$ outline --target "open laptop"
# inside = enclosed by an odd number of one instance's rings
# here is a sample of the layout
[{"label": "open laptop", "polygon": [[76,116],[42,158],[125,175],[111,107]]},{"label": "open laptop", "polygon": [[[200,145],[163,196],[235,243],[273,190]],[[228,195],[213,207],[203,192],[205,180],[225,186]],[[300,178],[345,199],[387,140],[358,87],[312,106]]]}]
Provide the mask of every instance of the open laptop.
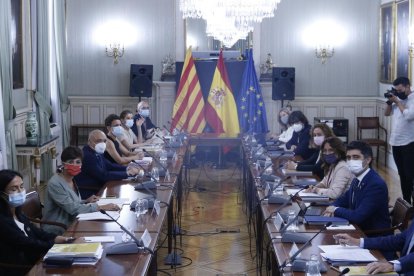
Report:
[{"label": "open laptop", "polygon": [[297,202],[299,206],[303,216],[320,216],[323,212],[323,208],[317,207],[312,206],[308,207],[306,205],[303,201],[298,200]]}]

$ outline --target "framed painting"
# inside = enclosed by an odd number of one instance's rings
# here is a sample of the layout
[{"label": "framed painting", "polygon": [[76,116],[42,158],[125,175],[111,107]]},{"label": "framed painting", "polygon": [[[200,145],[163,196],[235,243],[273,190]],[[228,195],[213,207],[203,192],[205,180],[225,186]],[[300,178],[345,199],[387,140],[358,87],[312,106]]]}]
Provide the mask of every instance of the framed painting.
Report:
[{"label": "framed painting", "polygon": [[410,19],[410,0],[404,0],[396,3],[396,27],[395,46],[396,54],[395,52],[396,59],[395,70],[396,68],[395,77],[402,77],[400,76],[408,77],[411,70],[411,64],[408,52],[409,47],[409,43]]},{"label": "framed painting", "polygon": [[11,11],[12,15],[11,28],[12,50],[12,58],[13,80],[13,89],[19,89],[24,87],[24,83],[23,78],[24,80],[23,69],[23,35],[22,0],[15,0],[11,2]]},{"label": "framed painting", "polygon": [[389,83],[393,82],[394,70],[394,15],[394,3],[387,3],[389,4],[382,5],[380,11],[380,82]]}]

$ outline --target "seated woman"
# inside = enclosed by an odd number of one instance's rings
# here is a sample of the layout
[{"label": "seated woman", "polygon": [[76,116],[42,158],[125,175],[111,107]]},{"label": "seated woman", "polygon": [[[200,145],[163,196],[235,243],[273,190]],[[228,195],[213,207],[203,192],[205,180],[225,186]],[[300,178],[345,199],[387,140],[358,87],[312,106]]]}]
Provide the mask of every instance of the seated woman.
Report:
[{"label": "seated woman", "polygon": [[[44,219],[62,223],[68,226],[73,222],[78,214],[99,211],[100,209],[107,210],[119,210],[119,207],[115,204],[108,204],[100,206],[95,202],[100,198],[94,195],[85,200],[81,200],[79,190],[74,180],[74,176],[78,175],[81,171],[82,161],[82,151],[77,147],[71,147],[71,146],[64,149],[61,155],[61,159],[63,166],[48,182],[45,198]],[[64,230],[59,227],[45,224],[41,226],[45,231],[57,234],[62,234]]]},{"label": "seated woman", "polygon": [[0,253],[0,275],[25,275],[37,261],[52,247],[54,243],[63,243],[67,241],[66,237],[58,236],[44,231],[32,224],[22,212],[21,207],[25,203],[26,194],[23,182],[23,178],[20,173],[10,170],[1,170],[0,173],[0,237],[1,248]]},{"label": "seated woman", "polygon": [[286,149],[293,151],[295,155],[295,159],[305,160],[311,157],[311,155],[317,150],[310,148],[309,149],[310,133],[311,126],[308,122],[308,120],[305,116],[301,111],[293,111],[289,116],[289,123],[293,128],[294,132],[291,139],[286,143]]},{"label": "seated woman", "polygon": [[141,118],[136,121],[137,128],[138,132],[138,138],[134,133],[131,128],[134,125],[133,114],[130,110],[125,110],[121,112],[120,117],[122,126],[123,134],[117,138],[125,147],[126,148],[130,150],[134,150],[136,148],[141,146],[144,141],[142,134],[141,127],[142,123],[144,122],[144,118]]},{"label": "seated woman", "polygon": [[291,115],[291,107],[285,107],[280,110],[278,116],[278,121],[280,125],[282,133],[278,135],[277,134],[273,134],[272,133],[271,138],[278,140],[284,143],[286,143],[292,138],[293,132],[294,132],[293,127],[288,124],[289,118],[290,113]]},{"label": "seated woman", "polygon": [[313,175],[317,176],[319,179],[323,179],[324,175],[324,171],[321,166],[322,166],[322,160],[320,154],[320,147],[324,141],[326,139],[330,137],[335,137],[335,136],[331,128],[327,125],[323,123],[318,123],[313,126],[311,132],[311,137],[309,147],[316,149],[309,159],[302,161],[298,162],[290,161],[286,164],[286,168],[291,170],[304,171],[312,171]]},{"label": "seated woman", "polygon": [[325,176],[320,183],[307,189],[308,192],[314,192],[321,195],[325,195],[332,199],[336,199],[348,190],[350,184],[354,176],[349,169],[346,163],[346,148],[342,140],[336,137],[326,138],[321,147],[322,155],[323,167],[325,171]]},{"label": "seated woman", "polygon": [[134,153],[128,150],[123,144],[119,143],[117,137],[122,136],[123,132],[121,124],[121,121],[119,116],[115,114],[110,114],[105,120],[105,126],[107,130],[107,134],[106,135],[108,139],[106,143],[106,149],[104,155],[105,158],[111,162],[123,165],[127,164],[133,160],[142,159],[144,153]]}]

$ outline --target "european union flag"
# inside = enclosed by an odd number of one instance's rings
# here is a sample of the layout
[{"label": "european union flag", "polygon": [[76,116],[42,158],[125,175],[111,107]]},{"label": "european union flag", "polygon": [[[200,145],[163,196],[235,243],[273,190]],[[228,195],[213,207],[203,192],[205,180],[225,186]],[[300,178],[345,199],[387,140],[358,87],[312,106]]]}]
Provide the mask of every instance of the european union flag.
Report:
[{"label": "european union flag", "polygon": [[254,65],[252,48],[250,49],[248,55],[248,61],[243,74],[241,90],[239,94],[239,97],[237,102],[240,126],[240,132],[243,133],[247,132],[256,134],[261,133],[268,133],[268,127],[265,106],[260,87],[257,77]]}]

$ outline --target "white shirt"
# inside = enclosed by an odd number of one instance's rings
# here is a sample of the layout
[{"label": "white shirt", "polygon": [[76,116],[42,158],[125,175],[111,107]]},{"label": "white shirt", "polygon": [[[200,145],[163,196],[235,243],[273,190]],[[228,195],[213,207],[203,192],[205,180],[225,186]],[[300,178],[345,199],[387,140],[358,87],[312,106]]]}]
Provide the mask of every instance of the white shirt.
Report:
[{"label": "white shirt", "polygon": [[14,219],[15,222],[18,227],[23,231],[26,236],[28,236],[24,228],[24,224],[18,220],[16,219]]},{"label": "white shirt", "polygon": [[280,141],[284,143],[287,143],[292,138],[294,130],[293,131],[293,126],[289,126],[288,129],[287,129],[281,133],[278,139]]},{"label": "white shirt", "polygon": [[400,102],[405,106],[404,112],[401,112],[397,105],[393,103],[392,110],[392,130],[389,141],[390,145],[395,146],[402,146],[407,145],[412,142],[414,142],[414,93],[412,92],[406,99]]}]

